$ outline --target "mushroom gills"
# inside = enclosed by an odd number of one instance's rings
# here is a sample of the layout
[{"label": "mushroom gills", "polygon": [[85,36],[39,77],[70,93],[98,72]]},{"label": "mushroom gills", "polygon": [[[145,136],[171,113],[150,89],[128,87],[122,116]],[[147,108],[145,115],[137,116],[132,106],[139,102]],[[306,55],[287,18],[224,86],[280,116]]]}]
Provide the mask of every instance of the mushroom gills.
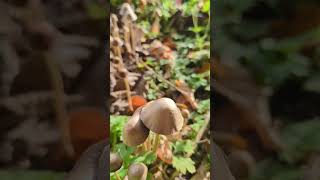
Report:
[{"label": "mushroom gills", "polygon": [[128,180],[145,180],[147,179],[148,169],[146,165],[142,163],[135,163],[137,164],[133,164],[129,167],[128,172]]}]

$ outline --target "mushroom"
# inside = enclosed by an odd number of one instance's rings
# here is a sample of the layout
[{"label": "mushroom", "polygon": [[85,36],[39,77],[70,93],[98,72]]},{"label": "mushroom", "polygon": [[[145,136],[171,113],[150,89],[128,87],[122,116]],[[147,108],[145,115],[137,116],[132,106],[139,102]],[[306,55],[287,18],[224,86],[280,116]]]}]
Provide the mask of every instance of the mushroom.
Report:
[{"label": "mushroom", "polygon": [[115,175],[117,179],[117,180],[121,180],[121,179],[118,174],[117,172],[121,167],[123,163],[123,161],[119,155],[120,154],[115,153],[111,153],[110,156],[110,171],[115,173]]},{"label": "mushroom", "polygon": [[160,139],[160,135],[170,135],[175,133],[181,130],[184,122],[184,120],[179,109],[173,100],[169,98],[161,98],[156,100],[152,101],[141,107],[137,109],[133,115],[129,120],[125,126],[123,132],[123,140],[126,145],[131,146],[136,146],[143,143],[148,138],[149,134],[149,129],[156,134],[154,146],[152,151],[156,152]]},{"label": "mushroom", "polygon": [[155,141],[153,149],[153,152],[156,152],[160,139],[160,134],[163,135],[170,135],[175,133],[181,130],[184,122],[184,119],[179,109],[173,100],[169,98],[161,98],[150,102],[144,106],[143,106],[140,114],[140,118],[143,124],[150,130],[155,133],[156,133]]},{"label": "mushroom", "polygon": [[128,180],[146,180],[147,178],[148,169],[146,165],[142,163],[137,163],[133,164],[129,167],[128,172]]},{"label": "mushroom", "polygon": [[122,165],[123,162],[120,156],[116,153],[111,153],[110,156],[110,171],[113,172],[114,172],[120,169]]},{"label": "mushroom", "polygon": [[141,120],[146,127],[153,132],[159,134],[166,135],[170,135],[175,133],[181,130],[183,125],[184,120],[179,109],[173,100],[169,98],[161,98],[150,102],[143,107],[141,111],[140,116]]},{"label": "mushroom", "polygon": [[125,3],[121,6],[120,13],[121,17],[122,15],[122,21],[126,21],[124,20],[129,19],[132,21],[136,21],[137,20],[137,16],[134,11],[132,7],[131,7],[129,3]]},{"label": "mushroom", "polygon": [[136,146],[143,143],[148,137],[149,133],[149,129],[145,127],[145,126],[140,119],[140,112],[141,114],[142,107],[141,107],[139,108],[138,108],[128,121],[124,127],[123,132],[123,140],[126,145],[131,146]]}]

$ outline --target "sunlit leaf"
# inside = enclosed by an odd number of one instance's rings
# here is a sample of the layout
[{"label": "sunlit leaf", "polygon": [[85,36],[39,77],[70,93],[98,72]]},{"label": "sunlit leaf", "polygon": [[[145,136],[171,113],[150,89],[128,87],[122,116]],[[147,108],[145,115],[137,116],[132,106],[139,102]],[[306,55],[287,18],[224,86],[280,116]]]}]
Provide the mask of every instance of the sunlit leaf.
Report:
[{"label": "sunlit leaf", "polygon": [[195,173],[196,169],[195,168],[194,162],[191,158],[177,157],[175,157],[177,156],[173,157],[173,164],[172,162],[173,167],[174,167],[183,174],[186,174],[187,172],[191,173]]}]

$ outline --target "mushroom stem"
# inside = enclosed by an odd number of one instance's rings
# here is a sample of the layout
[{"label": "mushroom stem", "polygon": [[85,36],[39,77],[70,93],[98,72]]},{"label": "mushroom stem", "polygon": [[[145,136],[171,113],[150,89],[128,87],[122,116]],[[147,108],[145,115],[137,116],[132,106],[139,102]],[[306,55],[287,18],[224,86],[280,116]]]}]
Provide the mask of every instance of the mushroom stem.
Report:
[{"label": "mushroom stem", "polygon": [[143,149],[145,153],[146,151],[147,153],[148,149],[146,142],[143,143]]},{"label": "mushroom stem", "polygon": [[126,91],[128,103],[129,108],[130,112],[131,112],[135,111],[133,109],[132,102],[131,93],[130,86],[127,76],[124,80],[125,85],[126,89]]},{"label": "mushroom stem", "polygon": [[153,146],[153,152],[156,153],[160,140],[160,135],[158,134],[156,134],[155,139]]},{"label": "mushroom stem", "polygon": [[118,173],[116,171],[115,174],[117,180],[121,180],[121,179]]}]

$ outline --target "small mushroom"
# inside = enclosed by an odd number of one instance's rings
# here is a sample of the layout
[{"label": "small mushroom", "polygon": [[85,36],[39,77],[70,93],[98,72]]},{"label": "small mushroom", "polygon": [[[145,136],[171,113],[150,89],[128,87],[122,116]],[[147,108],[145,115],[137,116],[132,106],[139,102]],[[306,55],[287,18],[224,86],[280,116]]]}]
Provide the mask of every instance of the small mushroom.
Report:
[{"label": "small mushroom", "polygon": [[137,16],[134,11],[132,7],[131,7],[129,3],[124,3],[121,7],[120,11],[120,15],[123,16],[122,21],[125,21],[128,17],[131,21],[135,21],[137,20]]},{"label": "small mushroom", "polygon": [[116,153],[111,153],[110,156],[110,171],[113,172],[114,172],[120,169],[122,165],[123,161],[120,156]]},{"label": "small mushroom", "polygon": [[184,120],[179,109],[173,100],[169,98],[161,98],[150,102],[143,107],[142,108],[140,115],[141,120],[146,127],[153,132],[159,134],[166,135],[170,135],[175,133],[181,130],[183,125]]},{"label": "small mushroom", "polygon": [[123,132],[123,140],[126,145],[131,146],[136,146],[143,143],[148,137],[149,135],[149,129],[146,127],[145,126],[140,119],[140,115],[142,108],[141,106],[140,109],[139,107],[128,121],[124,127]]},{"label": "small mushroom", "polygon": [[146,165],[142,163],[135,163],[137,164],[133,164],[129,167],[128,172],[128,180],[146,180],[147,178],[148,169]]},{"label": "small mushroom", "polygon": [[115,175],[117,179],[117,180],[121,180],[121,179],[117,172],[121,167],[123,163],[123,161],[119,155],[120,154],[115,153],[111,153],[110,156],[110,171],[115,173]]}]

